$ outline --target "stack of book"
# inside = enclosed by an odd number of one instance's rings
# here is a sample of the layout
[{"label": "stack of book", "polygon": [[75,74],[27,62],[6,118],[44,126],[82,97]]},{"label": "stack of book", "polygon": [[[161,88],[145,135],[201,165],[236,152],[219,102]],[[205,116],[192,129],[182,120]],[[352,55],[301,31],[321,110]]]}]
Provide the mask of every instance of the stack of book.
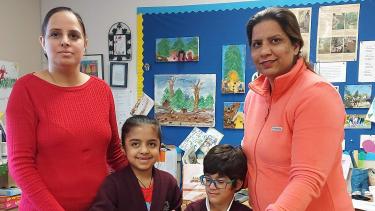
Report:
[{"label": "stack of book", "polygon": [[14,208],[18,207],[21,197],[21,190],[18,188],[0,188],[0,210],[5,210]]}]

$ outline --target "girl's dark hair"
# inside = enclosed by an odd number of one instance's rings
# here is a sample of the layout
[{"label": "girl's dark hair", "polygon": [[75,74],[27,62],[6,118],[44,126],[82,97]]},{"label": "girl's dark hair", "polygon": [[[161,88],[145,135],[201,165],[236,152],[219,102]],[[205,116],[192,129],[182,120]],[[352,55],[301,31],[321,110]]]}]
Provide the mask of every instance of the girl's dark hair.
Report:
[{"label": "girl's dark hair", "polygon": [[68,7],[57,7],[55,8],[54,8],[49,11],[48,12],[44,18],[42,25],[41,31],[41,35],[44,37],[46,34],[47,26],[51,17],[56,13],[63,11],[67,11],[73,13],[76,17],[79,23],[82,28],[83,34],[86,39],[86,33],[85,26],[81,17],[79,14],[70,8]]},{"label": "girl's dark hair", "polygon": [[[244,181],[246,176],[247,170],[247,161],[245,156],[241,148],[235,148],[228,144],[220,144],[222,145],[217,145],[210,149],[207,154],[204,158],[203,164],[203,168],[204,174],[214,174],[218,173],[222,177],[226,176],[235,181],[239,180]],[[236,183],[232,183],[232,187],[234,187]]]},{"label": "girl's dark hair", "polygon": [[125,146],[125,142],[126,136],[130,131],[132,128],[143,125],[147,124],[155,126],[156,129],[158,133],[158,137],[160,141],[162,140],[161,129],[159,122],[157,120],[144,115],[134,115],[126,120],[122,127],[121,134],[122,145]]},{"label": "girl's dark hair", "polygon": [[[303,46],[304,44],[297,19],[293,12],[286,8],[278,8],[274,7],[272,8],[268,8],[257,13],[251,17],[247,24],[247,36],[250,48],[252,43],[252,34],[254,26],[263,21],[268,20],[272,20],[277,22],[282,29],[287,35],[293,45],[295,44],[299,44],[301,50]],[[306,64],[310,70],[313,70],[309,62],[304,58]],[[300,57],[301,52],[296,56],[295,61]]]}]

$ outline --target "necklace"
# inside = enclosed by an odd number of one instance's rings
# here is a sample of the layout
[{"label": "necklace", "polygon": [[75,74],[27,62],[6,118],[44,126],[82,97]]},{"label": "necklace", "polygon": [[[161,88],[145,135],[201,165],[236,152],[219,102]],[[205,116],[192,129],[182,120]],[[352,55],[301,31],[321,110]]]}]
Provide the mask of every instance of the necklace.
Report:
[{"label": "necklace", "polygon": [[148,187],[137,177],[137,179],[139,182],[143,187],[144,188],[148,188],[149,189],[151,186],[153,181],[153,177],[151,177],[150,182]]}]

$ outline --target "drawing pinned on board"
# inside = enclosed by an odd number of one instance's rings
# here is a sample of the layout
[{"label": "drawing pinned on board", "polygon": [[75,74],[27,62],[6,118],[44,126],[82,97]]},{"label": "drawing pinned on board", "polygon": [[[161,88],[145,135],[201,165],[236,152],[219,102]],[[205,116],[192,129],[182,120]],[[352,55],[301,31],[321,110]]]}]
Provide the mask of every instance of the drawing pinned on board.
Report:
[{"label": "drawing pinned on board", "polygon": [[154,102],[147,94],[143,93],[141,99],[140,97],[134,106],[131,110],[130,114],[133,115],[147,115],[150,111],[154,105]]}]

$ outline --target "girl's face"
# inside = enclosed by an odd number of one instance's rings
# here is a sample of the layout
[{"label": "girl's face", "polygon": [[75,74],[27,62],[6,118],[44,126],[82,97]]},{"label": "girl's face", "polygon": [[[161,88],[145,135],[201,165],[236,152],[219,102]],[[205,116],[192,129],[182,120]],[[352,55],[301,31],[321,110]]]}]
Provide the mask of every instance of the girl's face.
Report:
[{"label": "girl's face", "polygon": [[160,146],[160,140],[158,136],[158,132],[157,128],[153,125],[148,124],[144,124],[132,128],[125,137],[125,151],[129,162],[132,168],[135,173],[139,172],[152,171],[153,165],[157,162],[159,158]]},{"label": "girl's face", "polygon": [[64,67],[68,66],[79,67],[81,59],[84,54],[84,50],[86,46],[87,42],[86,38],[84,36],[83,30],[76,16],[72,13],[68,11],[61,11],[52,15],[49,20],[46,29],[45,37],[41,36],[40,38],[40,42],[42,46],[48,57],[49,67],[51,69],[58,67]]},{"label": "girl's face", "polygon": [[273,20],[264,20],[254,26],[252,33],[251,50],[251,54],[253,61],[256,66],[257,70],[262,74],[269,78],[270,80],[274,80],[278,76],[282,75],[286,73],[290,70],[293,65],[294,58],[298,55],[300,48],[299,44],[292,44],[287,34],[283,30],[277,22]]}]

